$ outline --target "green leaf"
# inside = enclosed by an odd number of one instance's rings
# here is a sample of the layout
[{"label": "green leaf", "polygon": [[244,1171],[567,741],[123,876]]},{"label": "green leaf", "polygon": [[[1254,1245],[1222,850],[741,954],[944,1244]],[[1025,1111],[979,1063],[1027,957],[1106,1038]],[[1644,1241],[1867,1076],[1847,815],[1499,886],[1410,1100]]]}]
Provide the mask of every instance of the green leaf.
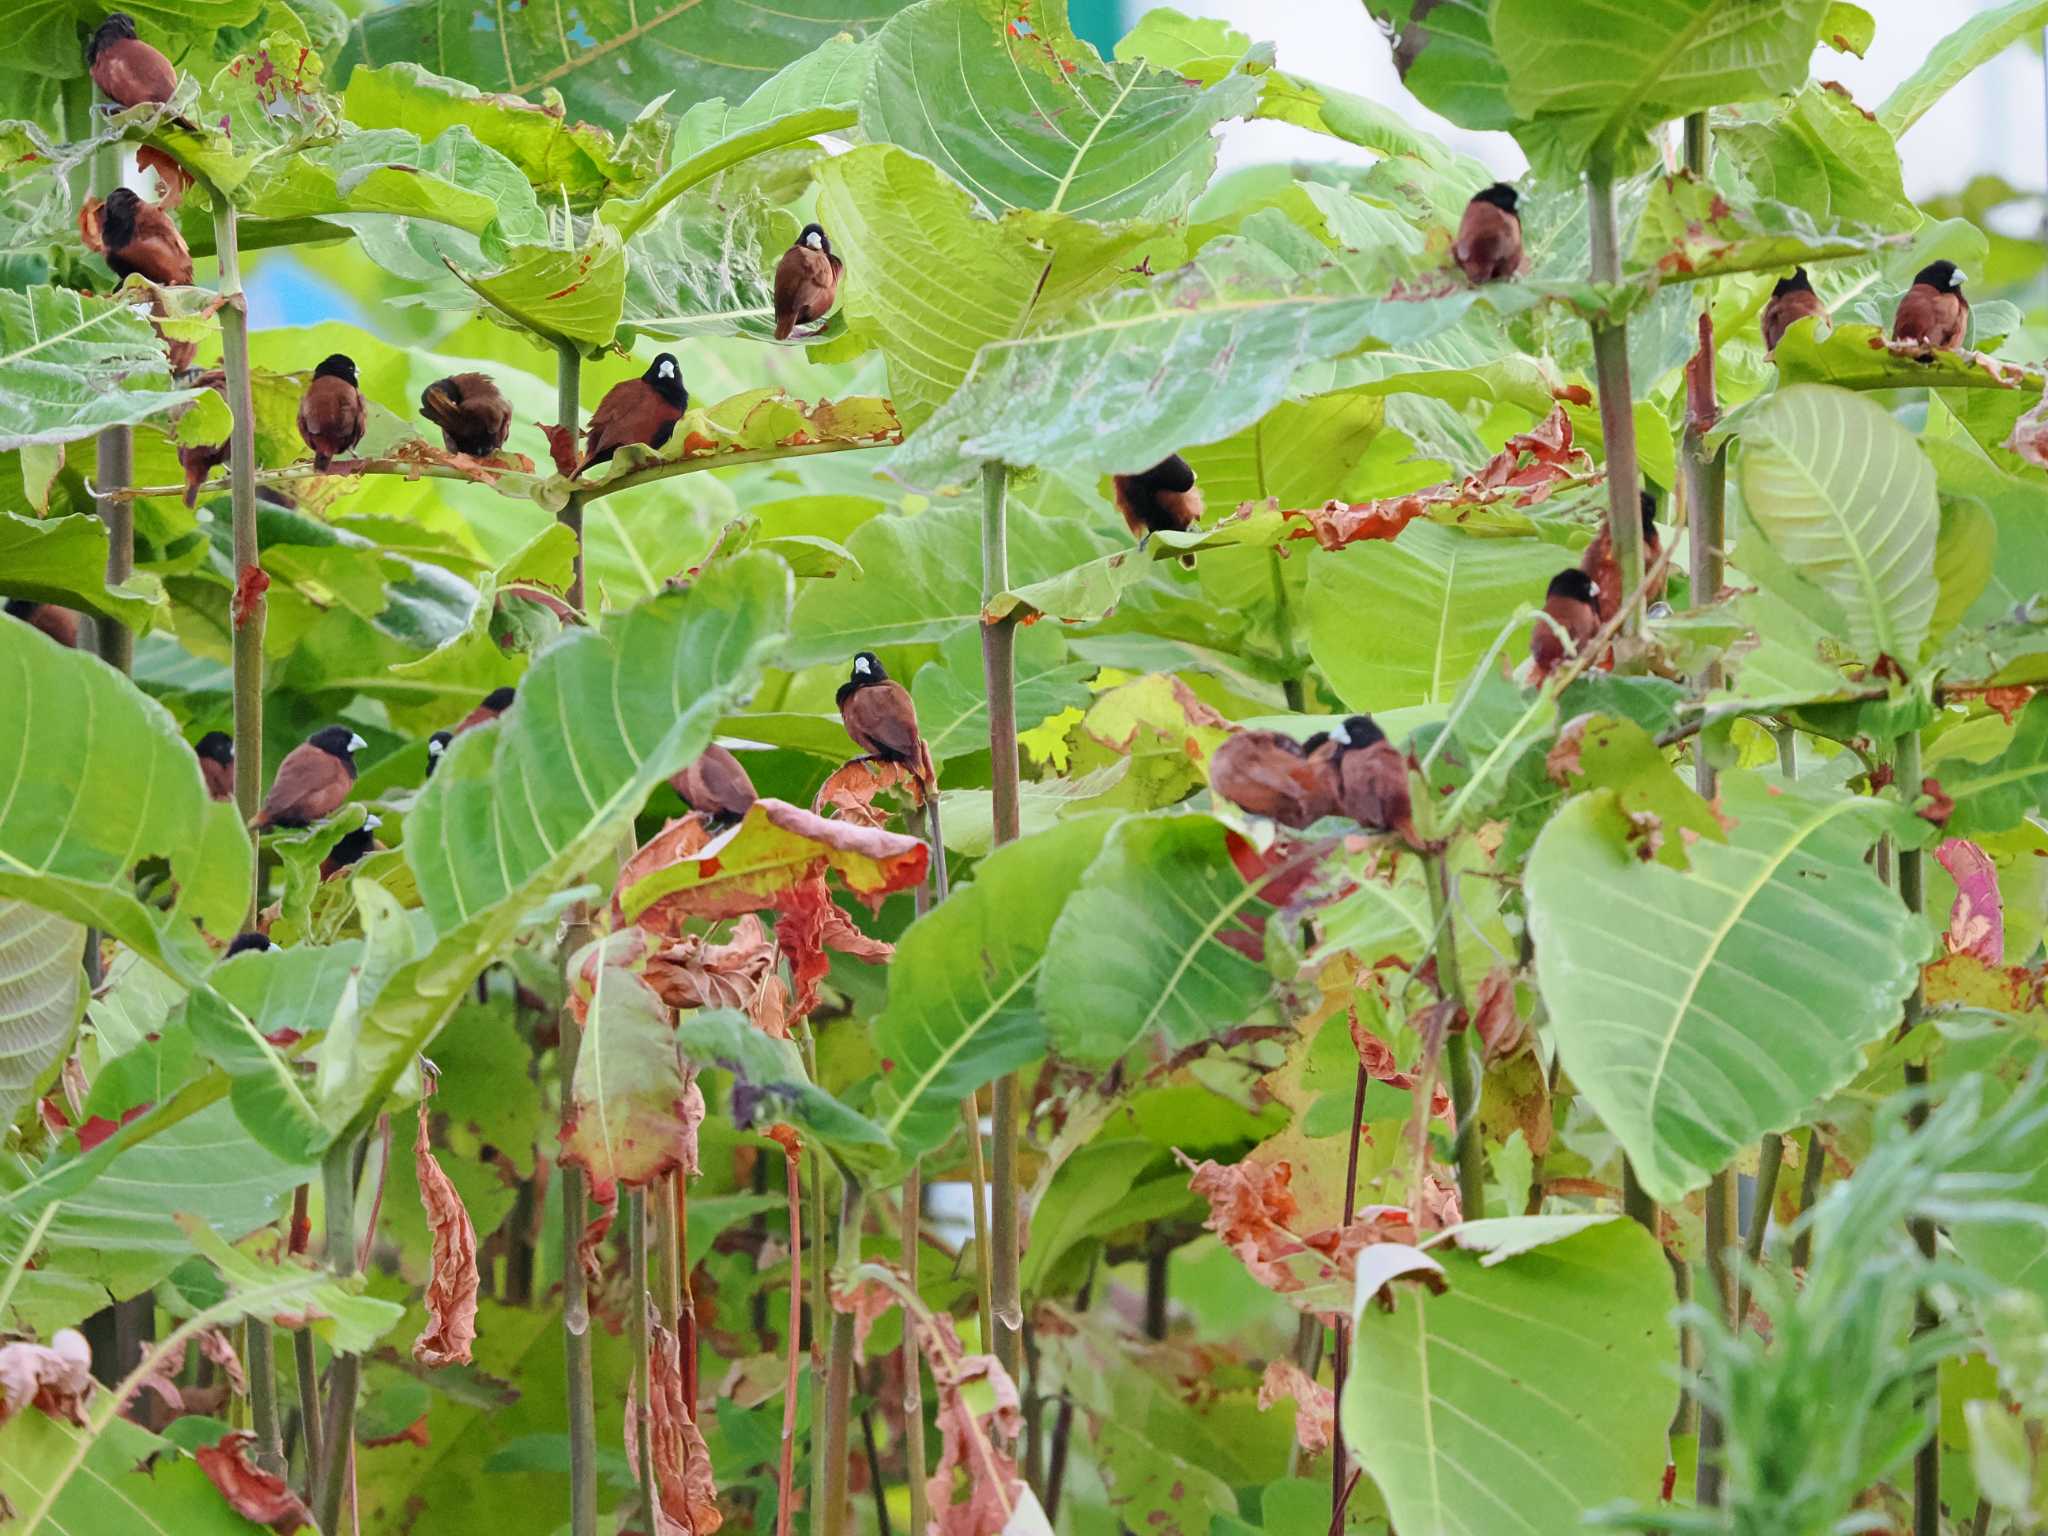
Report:
[{"label": "green leaf", "polygon": [[1840,323],[1823,335],[1817,322],[1799,324],[1786,334],[1773,355],[1782,384],[1816,383],[1857,390],[1909,388],[2039,390],[2048,375],[2020,364],[1991,359],[1976,351],[1937,351],[1924,362],[1915,354],[1894,352],[1885,345],[1886,329],[1870,323]]},{"label": "green leaf", "polygon": [[1643,859],[1611,790],[1578,797],[1550,821],[1529,858],[1527,880],[1539,980],[1564,1067],[1627,1151],[1643,1187],[1661,1202],[1680,1199],[1761,1134],[1795,1125],[1811,1104],[1845,1083],[1862,1067],[1861,1049],[1895,1026],[1924,946],[1917,920],[1862,861],[1876,833],[1873,801],[1806,784],[1772,785],[1755,774],[1730,772],[1721,779],[1722,809],[1733,822],[1726,844],[1694,844],[1689,875]]},{"label": "green leaf", "polygon": [[[42,1528],[54,1531],[120,1531],[138,1536],[257,1536],[265,1529],[233,1511],[196,1461],[138,1424],[117,1417],[97,1439],[81,1450],[89,1432],[38,1411],[23,1411],[0,1428],[0,1480],[6,1483],[18,1514],[38,1508],[46,1492],[64,1479]],[[75,1459],[78,1474],[65,1476]]]},{"label": "green leaf", "polygon": [[[989,751],[988,700],[978,634],[963,628],[946,643],[944,661],[919,668],[911,688],[922,735],[937,762]],[[1089,662],[1068,660],[1065,644],[1055,635],[1035,626],[1016,630],[1014,708],[1019,731],[1028,731],[1067,708],[1084,708],[1092,699],[1085,682],[1097,669]]]},{"label": "green leaf", "polygon": [[[82,41],[104,18],[107,10],[95,0],[25,0],[10,11],[8,69],[75,80],[85,74]],[[191,49],[210,50],[218,30],[246,25],[262,10],[262,0],[141,0],[127,8],[136,19],[138,34],[176,59]]]},{"label": "green leaf", "polygon": [[1838,52],[1851,53],[1860,58],[1864,56],[1875,38],[1876,24],[1874,17],[1865,9],[1846,0],[1831,0],[1821,26],[1821,41]]},{"label": "green leaf", "polygon": [[145,421],[199,395],[197,390],[162,387],[168,379],[166,353],[135,300],[96,297],[65,289],[35,287],[20,291],[0,290],[0,452],[37,444],[56,444],[92,436],[102,428]]},{"label": "green leaf", "polygon": [[910,927],[900,940],[889,973],[889,1002],[874,1024],[875,1051],[887,1062],[876,1109],[883,1129],[909,1159],[937,1149],[959,1129],[959,1105],[972,1091],[1045,1055],[1047,1039],[1038,991],[1048,944],[1063,906],[1102,847],[1114,816],[1082,816],[995,850],[976,867],[974,879]]},{"label": "green leaf", "polygon": [[408,0],[370,11],[352,29],[336,66],[345,80],[351,66],[408,59],[487,91],[531,96],[549,87],[560,91],[569,114],[618,130],[635,121],[655,92],[671,92],[685,101],[742,98],[768,77],[843,32],[861,33],[898,8],[901,0],[812,0],[768,12],[743,0],[662,0],[653,6],[636,6],[633,0],[587,0],[570,11],[528,5],[494,14],[490,26],[478,26],[469,0]]},{"label": "green leaf", "polygon": [[1878,110],[1879,122],[1896,138],[1902,136],[1942,97],[1969,74],[2017,42],[2048,25],[2048,4],[2041,0],[2011,0],[2007,5],[1977,13],[1930,49],[1921,66],[1897,86]]},{"label": "green leaf", "polygon": [[38,1091],[68,1050],[87,997],[81,960],[86,931],[81,925],[20,902],[0,899],[0,1125],[10,1124],[23,1105]]},{"label": "green leaf", "polygon": [[589,356],[611,345],[623,311],[627,265],[623,243],[614,229],[595,222],[581,251],[538,245],[514,246],[499,269],[484,275],[456,274],[498,314],[543,340],[574,342]]},{"label": "green leaf", "polygon": [[829,1145],[839,1155],[869,1166],[885,1160],[891,1143],[880,1127],[811,1082],[795,1043],[763,1034],[745,1015],[729,1009],[713,1009],[688,1015],[676,1034],[685,1057],[695,1065],[730,1072],[735,1078],[733,1119],[743,1127],[762,1129],[785,1120]]},{"label": "green leaf", "polygon": [[1394,61],[1404,85],[1421,103],[1466,129],[1504,129],[1513,126],[1518,115],[1508,102],[1508,72],[1494,43],[1488,3],[1479,0],[1370,0],[1369,11],[1392,33]]},{"label": "green leaf", "polygon": [[1885,654],[1905,664],[1916,659],[1930,628],[1938,593],[1932,570],[1940,513],[1932,468],[1910,432],[1877,403],[1843,390],[1796,384],[1782,389],[1743,419],[1740,470],[1744,504],[1759,530],[1789,565],[1840,605],[1847,619],[1846,640],[1866,660]]},{"label": "green leaf", "polygon": [[525,676],[515,706],[496,723],[460,735],[406,818],[404,849],[431,927],[417,958],[400,952],[387,979],[364,977],[357,1033],[343,1052],[332,1038],[322,1054],[321,1116],[337,1132],[374,1109],[461,1001],[474,977],[517,932],[530,910],[573,883],[624,836],[652,788],[704,750],[716,720],[750,695],[767,660],[783,641],[791,581],[786,567],[769,555],[744,554],[709,567],[688,592],[656,597],[597,632],[577,630],[548,647]]},{"label": "green leaf", "polygon": [[628,958],[637,945],[637,935],[623,934],[587,945],[570,959],[569,974],[583,1017],[583,1031],[561,1137],[563,1158],[580,1166],[598,1183],[645,1187],[657,1174],[678,1168],[687,1112],[685,1078],[668,1009],[641,977],[612,960]]},{"label": "green leaf", "polygon": [[1570,6],[1555,0],[1494,0],[1491,10],[1492,39],[1507,70],[1507,99],[1520,116],[1546,119],[1571,167],[1582,168],[1597,155],[1623,148],[1658,123],[1706,108],[1797,91],[1803,82],[1828,0],[1671,0],[1655,9],[1602,13],[1591,26]]},{"label": "green leaf", "polygon": [[1743,108],[1714,123],[1715,177],[1743,207],[1770,200],[1806,211],[1818,224],[1860,224],[1890,230],[1911,229],[1921,221],[1904,188],[1899,157],[1891,135],[1842,92],[1817,84],[1806,84],[1786,105],[1776,102]]},{"label": "green leaf", "polygon": [[773,271],[782,251],[794,242],[798,227],[794,218],[754,194],[732,198],[691,194],[633,237],[629,245],[623,316],[630,333],[671,341],[726,334],[771,342],[774,332]]},{"label": "green leaf", "polygon": [[[1458,1251],[1455,1238],[1433,1248],[1449,1288],[1441,1295],[1397,1284],[1390,1313],[1362,1294],[1354,1313],[1353,1367],[1341,1407],[1345,1431],[1403,1536],[1454,1536],[1481,1531],[1551,1532],[1578,1529],[1588,1511],[1617,1500],[1649,1501],[1665,1468],[1665,1428],[1676,1400],[1676,1381],[1661,1365],[1676,1347],[1671,1271],[1660,1245],[1638,1225],[1612,1217],[1540,1245],[1479,1254]],[[1478,1221],[1455,1230],[1476,1239],[1512,1223]],[[1598,1379],[1599,1391],[1558,1391],[1560,1384]]]},{"label": "green leaf", "polygon": [[881,32],[861,109],[861,130],[873,141],[894,143],[932,162],[974,196],[992,216],[1014,208],[1061,211],[1092,220],[1178,216],[1208,180],[1215,164],[1217,125],[1250,112],[1261,94],[1257,80],[1236,71],[1216,85],[1195,89],[1181,76],[1134,62],[1105,63],[1069,30],[1064,0],[1032,7],[1027,36],[977,0],[925,0],[900,12]]},{"label": "green leaf", "polygon": [[1970,838],[2011,830],[2048,801],[2048,694],[2038,694],[2019,715],[2009,742],[1998,756],[1980,764],[1963,758],[1942,763],[1938,776],[1944,791],[1956,801],[1955,810],[1944,829],[1950,836]]},{"label": "green leaf", "polygon": [[404,1309],[393,1302],[360,1294],[352,1283],[338,1278],[332,1271],[280,1258],[268,1258],[231,1245],[200,1221],[185,1216],[179,1222],[192,1246],[218,1270],[228,1289],[228,1299],[208,1309],[229,1319],[303,1316],[305,1326],[338,1353],[363,1353],[398,1323]]},{"label": "green leaf", "polygon": [[104,521],[85,514],[38,519],[0,512],[0,595],[38,602],[48,602],[91,611],[140,632],[147,630],[165,604],[159,588],[147,574],[112,588],[106,582],[108,536]]},{"label": "green leaf", "polygon": [[[1419,520],[1393,540],[1363,541],[1334,554],[1311,556],[1307,597],[1310,650],[1318,668],[1347,705],[1366,710],[1448,701],[1455,697],[1475,663],[1488,651],[1504,623],[1519,609],[1539,605],[1548,579],[1569,562],[1568,551],[1529,539],[1487,539]],[[1366,612],[1375,615],[1372,643],[1363,643],[1357,620]]]},{"label": "green leaf", "polygon": [[[249,840],[232,805],[209,800],[195,758],[171,714],[94,656],[57,646],[24,623],[0,623],[0,736],[38,743],[35,753],[16,753],[12,769],[0,768],[0,896],[13,896],[112,933],[173,974],[193,980],[212,962],[200,928],[225,938],[238,930],[247,909],[253,864]],[[178,886],[170,911],[143,904],[131,890],[131,873],[139,860],[165,857]]]},{"label": "green leaf", "polygon": [[1129,817],[1116,825],[1052,928],[1038,982],[1038,1006],[1058,1053],[1082,1064],[1110,1064],[1141,1042],[1157,1040],[1170,1051],[1185,1048],[1239,1024],[1265,1001],[1273,981],[1266,968],[1224,939],[1257,944],[1261,937],[1244,922],[1260,889],[1246,881],[1229,854],[1230,828],[1207,815]]}]

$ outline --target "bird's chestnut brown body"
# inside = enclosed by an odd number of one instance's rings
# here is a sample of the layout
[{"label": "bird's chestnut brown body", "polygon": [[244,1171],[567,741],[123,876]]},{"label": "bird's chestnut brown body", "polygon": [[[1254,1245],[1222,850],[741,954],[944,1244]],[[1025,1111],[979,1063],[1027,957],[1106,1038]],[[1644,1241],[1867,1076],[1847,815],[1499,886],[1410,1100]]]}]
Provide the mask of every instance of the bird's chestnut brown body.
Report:
[{"label": "bird's chestnut brown body", "polygon": [[234,755],[232,738],[225,732],[215,731],[205,734],[194,746],[204,784],[212,801],[233,801],[235,789]]},{"label": "bird's chestnut brown body", "polygon": [[744,767],[729,750],[713,743],[694,761],[670,777],[670,784],[685,802],[714,826],[729,824],[741,820],[758,796]]},{"label": "bird's chestnut brown body", "polygon": [[1523,263],[1522,230],[1518,213],[1519,195],[1514,188],[1502,183],[1484,189],[1467,202],[1452,249],[1453,259],[1472,284],[1485,284],[1516,276]]},{"label": "bird's chestnut brown body", "polygon": [[175,222],[161,209],[123,186],[110,193],[99,211],[99,229],[104,259],[118,280],[137,273],[152,283],[171,286],[192,284],[194,274],[193,260],[185,241]]},{"label": "bird's chestnut brown body", "polygon": [[822,228],[815,223],[806,225],[795,242],[778,261],[773,284],[776,340],[786,340],[795,327],[824,317],[832,307],[844,265],[833,252]]},{"label": "bird's chestnut brown body", "polygon": [[[1624,594],[1622,574],[1614,553],[1610,528],[1604,519],[1582,556],[1579,566],[1598,589],[1599,620],[1602,625],[1612,619],[1618,610]],[[1651,493],[1646,490],[1639,492],[1642,520],[1643,565],[1647,577],[1661,553],[1661,542],[1655,517],[1656,503]],[[1661,600],[1667,584],[1667,574],[1655,575],[1646,591],[1645,605]]]},{"label": "bird's chestnut brown body", "polygon": [[1541,617],[1533,625],[1530,648],[1536,681],[1540,681],[1573,656],[1598,633],[1602,623],[1599,613],[1600,593],[1593,579],[1576,566],[1560,571],[1549,584]]},{"label": "bird's chestnut brown body", "polygon": [[1952,350],[1961,346],[1968,332],[1970,306],[1962,291],[1964,275],[1951,261],[1939,261],[1922,268],[1896,308],[1891,335],[1894,342],[1923,344],[1930,350]]},{"label": "bird's chestnut brown body", "polygon": [[345,802],[357,777],[353,754],[364,742],[345,726],[330,726],[318,731],[285,756],[255,822],[256,827],[303,828],[332,814]]},{"label": "bird's chestnut brown body", "polygon": [[440,429],[447,451],[482,459],[499,453],[510,431],[512,409],[488,374],[470,372],[445,377],[429,385],[421,395],[421,415]]},{"label": "bird's chestnut brown body", "polygon": [[1263,816],[1297,831],[1336,811],[1336,781],[1327,756],[1310,756],[1326,738],[1312,738],[1307,745],[1277,731],[1241,731],[1220,745],[1210,759],[1209,772],[1211,791],[1254,815]]},{"label": "bird's chestnut brown body", "polygon": [[1761,315],[1760,326],[1766,353],[1773,353],[1791,326],[1803,318],[1816,317],[1825,325],[1829,318],[1827,309],[1811,286],[1805,271],[1802,267],[1777,284]]},{"label": "bird's chestnut brown body", "polygon": [[356,366],[346,355],[335,354],[322,361],[300,402],[297,421],[301,438],[313,452],[315,470],[325,474],[334,459],[350,453],[360,442],[367,423],[366,407],[358,385]]},{"label": "bird's chestnut brown body", "polygon": [[688,396],[675,358],[669,353],[659,354],[644,375],[614,385],[603,398],[586,426],[584,455],[574,474],[580,476],[596,465],[608,462],[619,449],[633,443],[659,449],[667,443],[688,407]]},{"label": "bird's chestnut brown body", "polygon": [[148,102],[167,103],[177,88],[177,72],[168,59],[154,47],[138,39],[134,19],[123,13],[111,13],[88,41],[86,57],[92,81],[108,99],[124,109]]},{"label": "bird's chestnut brown body", "polygon": [[876,656],[864,651],[855,658],[851,678],[837,690],[836,700],[847,734],[873,759],[906,766],[928,793],[936,787],[936,774],[928,747],[922,740],[911,695],[900,683],[888,678]]},{"label": "bird's chestnut brown body", "polygon": [[80,635],[78,615],[72,611],[56,605],[22,600],[10,600],[3,605],[5,613],[32,626],[59,645],[76,649]]}]

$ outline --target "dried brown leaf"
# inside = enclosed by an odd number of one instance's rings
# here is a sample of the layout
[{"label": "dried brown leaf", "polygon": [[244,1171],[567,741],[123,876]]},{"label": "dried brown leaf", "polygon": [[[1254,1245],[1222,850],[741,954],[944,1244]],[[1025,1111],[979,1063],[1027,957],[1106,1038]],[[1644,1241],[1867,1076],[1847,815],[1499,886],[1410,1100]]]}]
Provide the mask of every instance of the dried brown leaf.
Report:
[{"label": "dried brown leaf", "polygon": [[[1001,1446],[1015,1443],[1024,1423],[1015,1383],[991,1354],[967,1355],[949,1315],[921,1315],[917,1321],[938,1396],[936,1420],[942,1436],[942,1449],[927,1486],[934,1536],[1002,1536],[1021,1498],[1015,1458],[1003,1454]],[[973,1383],[987,1389],[974,1395],[985,1407],[977,1414],[965,1391]],[[963,1497],[956,1497],[956,1472],[961,1475]]]},{"label": "dried brown leaf", "polygon": [[214,1445],[199,1447],[192,1453],[202,1470],[238,1514],[283,1536],[313,1524],[310,1512],[284,1479],[257,1466],[249,1459],[256,1437],[247,1431],[232,1431]]},{"label": "dried brown leaf", "polygon": [[414,1162],[420,1195],[432,1235],[431,1272],[426,1292],[427,1326],[411,1345],[414,1360],[430,1367],[470,1363],[476,1330],[480,1281],[475,1230],[459,1195],[432,1152],[426,1097],[421,1097]]},{"label": "dried brown leaf", "polygon": [[822,816],[830,809],[838,819],[869,827],[885,827],[891,818],[890,812],[876,808],[874,801],[885,792],[907,792],[913,804],[922,805],[923,789],[917,777],[906,765],[863,758],[847,763],[832,773],[815,794],[812,811]]},{"label": "dried brown leaf", "polygon": [[629,1383],[624,1420],[625,1449],[630,1463],[638,1466],[640,1429],[644,1423],[651,1442],[658,1508],[648,1512],[655,1536],[709,1536],[723,1525],[707,1445],[688,1408],[678,1337],[663,1326],[651,1302],[647,1302],[650,1386],[648,1403],[642,1409]]},{"label": "dried brown leaf", "polygon": [[1333,1392],[1306,1374],[1290,1359],[1277,1359],[1267,1363],[1256,1400],[1261,1411],[1268,1410],[1284,1397],[1296,1402],[1295,1436],[1300,1449],[1311,1454],[1327,1450],[1333,1444],[1335,1429],[1335,1401]]},{"label": "dried brown leaf", "polygon": [[0,1425],[31,1404],[48,1416],[82,1427],[86,1421],[84,1406],[96,1388],[90,1373],[92,1351],[83,1334],[74,1329],[59,1329],[46,1346],[23,1340],[0,1345]]},{"label": "dried brown leaf", "polygon": [[218,1328],[203,1330],[196,1338],[202,1355],[220,1368],[234,1395],[247,1395],[248,1383],[244,1369],[225,1331]]},{"label": "dried brown leaf", "polygon": [[730,1007],[746,1012],[763,1032],[775,1038],[789,1038],[789,990],[778,974],[778,949],[773,936],[757,914],[742,915],[727,942],[712,945],[704,935],[684,934],[665,944],[647,963],[643,975],[666,1005],[679,1009]]}]

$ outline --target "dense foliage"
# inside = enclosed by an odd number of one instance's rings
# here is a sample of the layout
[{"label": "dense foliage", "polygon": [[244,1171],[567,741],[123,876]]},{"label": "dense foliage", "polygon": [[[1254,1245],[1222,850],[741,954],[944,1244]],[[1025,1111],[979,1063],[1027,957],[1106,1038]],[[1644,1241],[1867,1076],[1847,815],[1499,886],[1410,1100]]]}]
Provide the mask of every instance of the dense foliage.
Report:
[{"label": "dense foliage", "polygon": [[[1160,9],[1100,58],[1052,0],[496,7],[413,0],[354,16],[330,0],[140,0],[135,30],[177,67],[168,102],[99,101],[85,63],[98,5],[26,0],[0,83],[0,598],[0,699],[0,1518],[34,1532],[417,1531],[1387,1533],[1632,1529],[2021,1533],[2048,1519],[2048,959],[2048,427],[2038,244],[2003,232],[2034,200],[1982,180],[1925,209],[1906,198],[1894,141],[1975,68],[2048,20],[2031,0],[1976,15],[1875,111],[1812,73],[1871,40],[1870,15],[1829,0],[1371,2],[1416,100],[1525,146],[1519,273],[1475,286],[1452,247],[1485,170],[1372,100],[1277,69],[1269,45]],[[1303,740],[1368,710],[1403,754],[1412,820],[1347,811],[1284,828],[1210,789],[1217,749],[1261,729]],[[855,748],[835,698],[860,652],[907,686],[942,793]],[[576,473],[581,428],[666,351],[690,390],[672,436]],[[124,176],[181,231],[199,281],[116,280],[105,203]],[[362,739],[338,809],[256,818],[287,754],[332,723]],[[250,331],[244,275],[284,259],[349,299],[358,321]],[[774,271],[812,221],[845,265],[831,313],[776,343]],[[1208,514],[1131,546],[1110,481],[1181,454]],[[511,407],[501,452],[461,453],[417,412],[435,381],[477,370]],[[1215,176],[1218,125],[1262,116],[1372,154]],[[1604,624],[1567,661],[1530,672],[1549,580],[1581,559],[1601,573]],[[1888,341],[1900,295],[1940,260],[1964,269],[1969,332],[1953,347]],[[300,404],[332,354],[354,360],[364,432],[316,473]],[[670,783],[716,740],[734,749],[761,798],[718,818]],[[1765,303],[1802,266],[1826,311],[1763,347]],[[232,737],[234,798],[211,798],[195,742]]]}]

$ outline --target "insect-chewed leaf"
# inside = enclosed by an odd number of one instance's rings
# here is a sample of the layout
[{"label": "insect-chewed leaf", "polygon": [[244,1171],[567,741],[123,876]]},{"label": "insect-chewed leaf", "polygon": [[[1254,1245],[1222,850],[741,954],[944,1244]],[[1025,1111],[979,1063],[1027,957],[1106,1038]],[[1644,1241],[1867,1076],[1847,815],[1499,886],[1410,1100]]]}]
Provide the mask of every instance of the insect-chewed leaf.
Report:
[{"label": "insect-chewed leaf", "polygon": [[643,1187],[659,1175],[680,1169],[694,1172],[697,1161],[696,1131],[705,1111],[702,1096],[685,1076],[669,1011],[647,981],[627,966],[646,951],[643,936],[630,930],[590,944],[571,959],[572,1005],[581,1016],[583,1031],[562,1132],[563,1161],[583,1167],[598,1184]]}]

